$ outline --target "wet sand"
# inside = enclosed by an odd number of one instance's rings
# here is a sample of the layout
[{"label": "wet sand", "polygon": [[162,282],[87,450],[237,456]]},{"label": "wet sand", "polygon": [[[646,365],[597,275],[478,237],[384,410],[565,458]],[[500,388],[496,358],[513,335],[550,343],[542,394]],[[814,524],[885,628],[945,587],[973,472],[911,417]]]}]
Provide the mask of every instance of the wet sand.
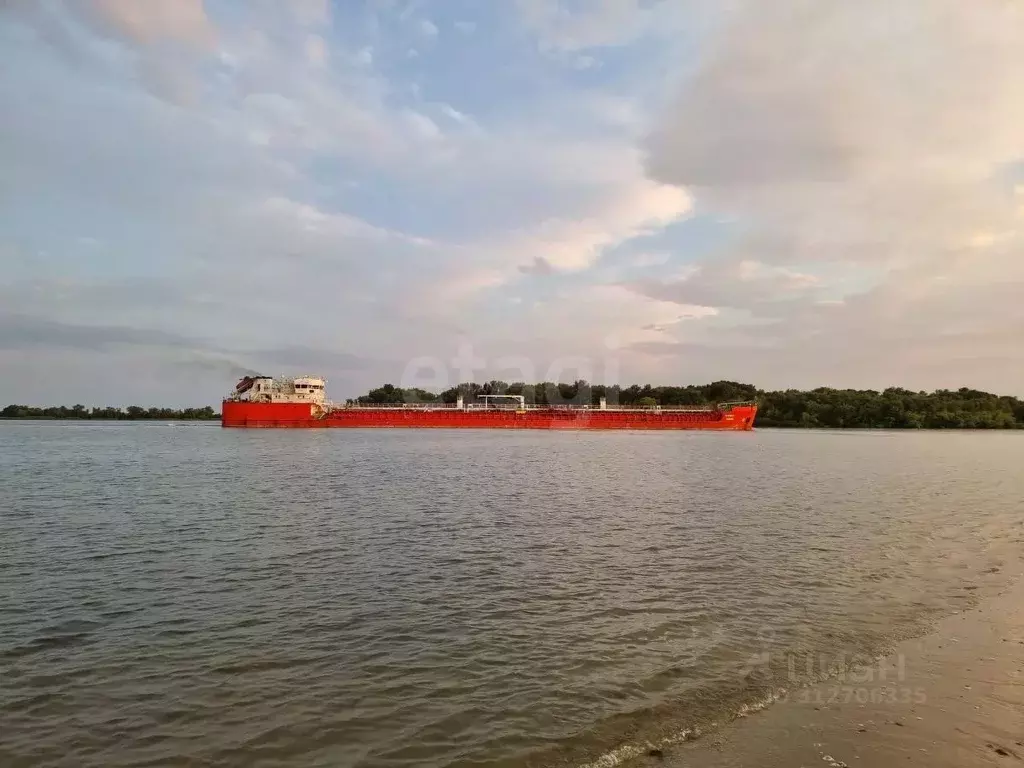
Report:
[{"label": "wet sand", "polygon": [[1024,579],[1018,573],[1014,584],[976,607],[942,620],[929,635],[899,644],[894,654],[855,675],[789,693],[784,700],[756,714],[740,718],[697,739],[638,761],[637,765],[714,768],[749,766],[838,766],[884,768],[915,766],[970,768],[974,766],[1024,766]]}]

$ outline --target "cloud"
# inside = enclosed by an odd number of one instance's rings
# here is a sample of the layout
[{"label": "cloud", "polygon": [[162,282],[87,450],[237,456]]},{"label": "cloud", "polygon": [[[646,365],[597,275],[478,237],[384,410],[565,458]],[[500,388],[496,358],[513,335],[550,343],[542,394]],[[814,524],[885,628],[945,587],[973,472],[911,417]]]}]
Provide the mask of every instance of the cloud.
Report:
[{"label": "cloud", "polygon": [[155,95],[175,105],[192,104],[200,93],[199,68],[204,58],[213,54],[219,41],[218,31],[206,13],[201,0],[157,0],[141,3],[130,0],[55,0],[51,3],[16,2],[0,8],[0,22],[12,20],[26,25],[70,64],[80,70],[120,77],[131,73]]},{"label": "cloud", "polygon": [[442,114],[459,124],[465,126],[470,126],[475,130],[479,130],[479,126],[475,122],[472,117],[452,107],[451,105],[444,103],[439,107]]},{"label": "cloud", "polygon": [[148,0],[144,3],[133,0],[82,0],[77,4],[79,9],[119,36],[142,45],[151,45],[164,40],[170,40],[205,49],[213,45],[216,38],[215,30],[204,9],[203,0]]},{"label": "cloud", "polygon": [[328,24],[331,19],[331,9],[329,0],[288,0],[285,6],[290,12],[297,23],[306,26],[314,26]]},{"label": "cloud", "polygon": [[[852,179],[869,182],[891,177],[973,179],[989,174],[993,163],[1020,156],[1021,137],[1011,125],[1024,108],[1016,97],[1024,89],[1020,48],[1022,8],[1006,3],[960,3],[950,0],[897,9],[879,0],[855,4],[822,4],[804,0],[786,0],[778,4],[741,3],[712,51],[652,142],[652,168],[660,177],[685,178],[689,184],[704,186],[809,183]],[[978,134],[989,140],[979,145]]]},{"label": "cloud", "polygon": [[[585,274],[604,253],[636,237],[655,233],[687,214],[690,201],[683,190],[645,180],[639,154],[620,124],[597,115],[596,98],[535,101],[526,93],[516,102],[450,102],[436,81],[401,72],[409,25],[380,13],[377,26],[362,36],[359,18],[326,16],[316,8],[260,3],[217,16],[214,51],[192,43],[182,25],[168,41],[108,20],[83,23],[85,10],[57,5],[50,21],[69,31],[88,66],[69,66],[54,44],[38,39],[42,16],[19,10],[0,19],[0,35],[20,75],[0,78],[12,118],[0,125],[0,162],[5,168],[0,222],[12,249],[27,255],[0,282],[5,309],[42,322],[31,346],[23,341],[6,353],[56,366],[54,349],[71,354],[85,369],[86,342],[111,365],[178,365],[190,355],[260,363],[244,354],[303,345],[324,355],[331,350],[375,361],[352,380],[361,386],[389,365],[450,344],[455,335],[468,330],[485,345],[504,338],[510,321],[485,307],[492,298],[505,299],[526,278],[519,265],[548,264],[550,277]],[[190,86],[171,99],[169,82],[140,89],[138,78],[151,59]],[[203,392],[220,392],[211,367]],[[78,338],[60,334],[78,325],[86,329]],[[145,328],[168,335],[144,338]]]},{"label": "cloud", "polygon": [[[9,3],[0,14],[0,43],[11,66],[0,71],[6,119],[0,122],[1,304],[10,320],[0,362],[53,382],[52,396],[102,382],[113,401],[140,387],[171,398],[182,384],[214,401],[224,388],[222,363],[273,371],[324,367],[336,398],[356,394],[422,354],[450,355],[463,337],[492,359],[513,353],[541,365],[570,356],[614,357],[624,376],[670,382],[729,377],[766,384],[867,383],[973,384],[1008,389],[1022,355],[1011,334],[1023,322],[1010,297],[1021,287],[1021,125],[1020,14],[1016,7],[936,1],[933,13],[870,1],[853,5],[610,1],[588,4],[531,0],[479,9],[471,30],[450,15],[431,20],[454,34],[414,63],[405,58],[411,44],[427,51],[419,3],[134,3]],[[590,57],[601,64],[582,73],[567,68]]]},{"label": "cloud", "polygon": [[[519,321],[515,327],[516,335],[530,341],[534,357],[541,359],[556,359],[560,356],[585,358],[593,366],[600,360],[602,366],[609,369],[631,352],[634,345],[649,341],[672,340],[666,333],[670,328],[687,334],[691,323],[716,316],[719,312],[711,307],[693,305],[683,306],[678,303],[647,298],[619,286],[598,284],[578,289],[564,291],[520,310]],[[521,343],[509,337],[501,349],[521,349]],[[632,375],[636,366],[630,365],[625,374]],[[546,337],[546,343],[540,344],[535,340]]]},{"label": "cloud", "polygon": [[[725,18],[720,33],[649,137],[647,166],[652,179],[689,188],[703,211],[715,211],[743,224],[739,238],[707,255],[691,279],[636,282],[631,287],[649,296],[742,309],[776,323],[755,323],[740,333],[753,348],[770,343],[782,356],[821,353],[820,363],[801,363],[795,370],[816,370],[815,378],[838,382],[843,372],[878,382],[900,368],[889,358],[902,354],[905,380],[935,372],[945,353],[960,377],[983,377],[993,384],[1010,369],[1022,370],[1024,347],[1003,348],[1004,363],[967,364],[971,349],[954,344],[970,324],[972,338],[1000,338],[1008,326],[1024,330],[1021,315],[1010,303],[988,301],[998,283],[1024,287],[1024,265],[1016,254],[1021,245],[1021,219],[1004,181],[1005,170],[1024,157],[1024,17],[1021,6],[1007,3],[962,3],[949,0],[898,6],[874,0],[852,4],[787,0],[777,3],[740,2]],[[854,366],[837,365],[828,343],[859,362]],[[995,345],[975,346],[979,359],[990,361]],[[974,307],[974,320],[948,309]]]},{"label": "cloud", "polygon": [[1003,166],[1024,156],[1024,136],[1013,127],[1024,117],[1024,57],[1020,56],[1024,11],[1013,4],[938,2],[896,10],[888,3],[829,4],[790,0],[770,6],[743,3],[713,50],[650,139],[649,170],[656,179],[700,189],[702,201],[759,223],[756,241],[782,257],[841,258],[892,258],[900,248],[949,246],[984,224],[1008,216],[1008,200],[993,180]]},{"label": "cloud", "polygon": [[567,220],[554,219],[545,222],[532,232],[528,233],[523,241],[513,243],[510,248],[534,254],[534,259],[541,258],[554,270],[568,271],[581,270],[593,265],[604,251],[639,236],[657,231],[679,220],[690,212],[691,202],[686,192],[677,187],[639,181],[617,190],[586,218]]},{"label": "cloud", "polygon": [[531,274],[541,276],[550,276],[556,273],[555,267],[545,258],[541,256],[534,256],[532,262],[518,266],[520,273],[527,274]]},{"label": "cloud", "polygon": [[306,56],[311,64],[318,67],[326,64],[328,57],[328,50],[325,42],[322,37],[316,35],[312,35],[307,38],[306,45]]},{"label": "cloud", "polygon": [[181,348],[193,347],[196,342],[185,337],[158,329],[145,329],[134,327],[96,326],[64,323],[20,315],[5,314],[0,316],[0,349],[22,349],[36,346],[63,347],[99,351],[117,345],[148,345]]},{"label": "cloud", "polygon": [[67,323],[26,315],[0,313],[0,353],[66,350],[72,353],[92,353],[102,356],[128,348],[130,354],[158,352],[175,366],[183,366],[221,376],[250,375],[259,372],[298,369],[315,369],[335,376],[365,371],[381,363],[377,360],[337,350],[298,345],[242,350],[228,350],[207,339],[185,336],[155,328]]},{"label": "cloud", "polygon": [[639,280],[625,285],[632,290],[658,300],[715,307],[748,310],[754,314],[773,313],[779,305],[800,297],[817,298],[821,279],[783,267],[775,267],[751,260],[736,262],[725,260],[698,265],[679,278]]},{"label": "cloud", "polygon": [[523,23],[538,35],[542,49],[550,52],[569,53],[600,47],[624,45],[638,40],[648,34],[659,32],[671,34],[668,28],[673,28],[685,17],[679,12],[686,8],[686,4],[671,0],[605,0],[569,7],[559,0],[517,0],[516,4]]},{"label": "cloud", "polygon": [[[486,237],[447,248],[449,259],[422,288],[423,293],[436,299],[424,303],[440,314],[467,312],[465,303],[491,294],[525,277],[550,278],[558,274],[584,273],[596,264],[605,253],[633,239],[658,232],[685,217],[690,212],[690,200],[684,191],[672,186],[655,184],[641,178],[624,177],[618,184],[600,188],[600,194],[587,202],[585,215],[567,212],[565,217],[548,219],[517,230],[489,233]],[[575,306],[577,299],[573,298],[569,304]]]},{"label": "cloud", "polygon": [[311,237],[320,237],[337,241],[357,238],[368,240],[396,239],[415,245],[428,245],[429,241],[372,225],[363,220],[341,212],[326,212],[312,205],[281,197],[274,196],[260,202],[252,215],[288,223],[288,227]]}]

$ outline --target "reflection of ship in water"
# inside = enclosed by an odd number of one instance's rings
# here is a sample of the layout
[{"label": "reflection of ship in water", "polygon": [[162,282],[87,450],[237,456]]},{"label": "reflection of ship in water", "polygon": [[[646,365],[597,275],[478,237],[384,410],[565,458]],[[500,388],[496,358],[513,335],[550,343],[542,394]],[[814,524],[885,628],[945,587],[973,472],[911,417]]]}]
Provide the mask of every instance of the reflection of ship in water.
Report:
[{"label": "reflection of ship in water", "polygon": [[226,427],[357,428],[456,428],[646,430],[714,430],[747,431],[753,428],[758,406],[752,402],[676,407],[648,406],[611,406],[602,398],[597,406],[527,404],[522,395],[481,395],[475,403],[465,403],[461,395],[455,403],[382,404],[332,404],[326,398],[325,379],[318,376],[284,377],[247,376],[238,383],[234,391],[222,403],[222,425]]}]

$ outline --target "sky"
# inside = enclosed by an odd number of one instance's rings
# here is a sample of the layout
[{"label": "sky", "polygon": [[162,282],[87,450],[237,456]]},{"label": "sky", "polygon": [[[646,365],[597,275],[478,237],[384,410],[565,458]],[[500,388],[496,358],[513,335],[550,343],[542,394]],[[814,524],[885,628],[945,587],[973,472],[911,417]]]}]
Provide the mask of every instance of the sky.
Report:
[{"label": "sky", "polygon": [[177,405],[215,404],[244,373],[325,375],[334,400],[389,382],[438,390],[466,380],[588,380],[599,383],[689,384],[730,378],[768,388],[976,388],[1024,396],[1024,5],[1003,0],[858,0],[197,0],[5,0],[0,18],[0,404]]}]

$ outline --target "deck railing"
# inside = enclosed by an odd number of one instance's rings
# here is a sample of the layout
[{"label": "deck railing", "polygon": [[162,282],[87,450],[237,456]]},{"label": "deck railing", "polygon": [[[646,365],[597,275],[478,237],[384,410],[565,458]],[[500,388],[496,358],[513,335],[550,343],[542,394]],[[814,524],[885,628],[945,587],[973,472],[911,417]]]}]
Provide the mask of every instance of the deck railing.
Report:
[{"label": "deck railing", "polygon": [[476,411],[483,410],[522,411],[551,410],[584,411],[676,412],[706,412],[727,411],[737,407],[754,406],[754,402],[738,402],[707,405],[669,406],[607,405],[603,408],[593,405],[551,404],[527,404],[521,406],[517,404],[478,404],[472,403],[461,405],[453,403],[425,403],[381,403],[377,404],[365,403],[333,404],[327,406],[332,410],[378,410],[383,409],[406,410],[457,410]]}]

